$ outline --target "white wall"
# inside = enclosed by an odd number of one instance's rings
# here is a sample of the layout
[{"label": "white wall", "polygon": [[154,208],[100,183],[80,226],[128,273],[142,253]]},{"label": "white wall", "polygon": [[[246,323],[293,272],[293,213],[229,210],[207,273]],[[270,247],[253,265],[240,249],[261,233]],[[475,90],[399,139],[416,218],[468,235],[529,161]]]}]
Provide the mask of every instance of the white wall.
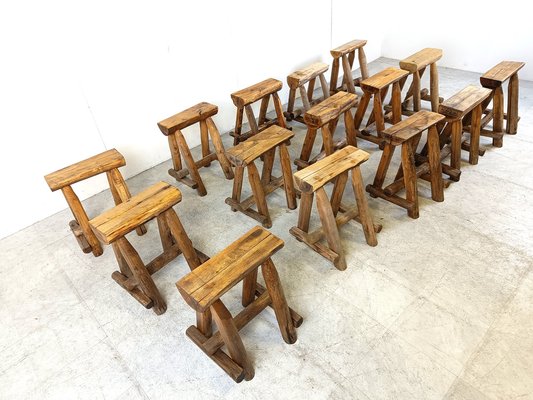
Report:
[{"label": "white wall", "polygon": [[483,73],[501,61],[506,60],[527,62],[519,74],[520,79],[533,80],[533,32],[531,15],[524,6],[524,1],[514,0],[454,1],[431,3],[421,0],[410,0],[407,7],[406,3],[395,2],[386,7],[391,14],[396,16],[385,31],[382,48],[382,56],[393,58],[402,59],[425,47],[434,47],[443,49],[443,56],[438,65]]}]

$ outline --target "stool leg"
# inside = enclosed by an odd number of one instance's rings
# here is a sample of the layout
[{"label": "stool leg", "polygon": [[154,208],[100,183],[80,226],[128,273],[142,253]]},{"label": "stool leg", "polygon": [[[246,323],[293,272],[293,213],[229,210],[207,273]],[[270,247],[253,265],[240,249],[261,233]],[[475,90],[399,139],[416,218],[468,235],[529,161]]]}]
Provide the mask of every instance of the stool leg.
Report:
[{"label": "stool leg", "polygon": [[[244,170],[244,166],[236,166],[235,170],[235,174],[233,183],[232,198],[235,202],[240,203],[240,201],[242,189]],[[234,212],[238,211],[234,207],[230,209]]]},{"label": "stool leg", "polygon": [[332,211],[331,206],[323,186],[316,191],[317,201],[317,208],[322,225],[325,233],[326,239],[331,250],[337,253],[338,257],[334,263],[335,267],[340,270],[345,270],[347,266],[346,263],[335,218]]},{"label": "stool leg", "polygon": [[243,115],[243,108],[241,107],[237,107],[236,118],[236,120],[234,132],[234,146],[238,144],[241,140],[240,136],[241,136],[242,131]]},{"label": "stool leg", "polygon": [[283,110],[281,101],[279,97],[278,93],[274,92],[276,93],[272,93],[272,97],[275,109],[277,116],[277,125],[282,126],[280,127],[286,128],[286,124],[284,119],[283,116]]},{"label": "stool leg", "polygon": [[338,216],[337,215],[341,202],[345,187],[348,177],[348,173],[347,171],[337,176],[335,180],[334,187],[332,192],[330,201],[332,210],[334,216]]},{"label": "stool leg", "polygon": [[351,68],[349,62],[349,61],[346,55],[343,55],[342,57],[341,55],[343,67],[344,77],[343,79],[346,85],[348,90],[347,91],[355,94],[355,89]]},{"label": "stool leg", "polygon": [[308,82],[307,93],[307,97],[309,102],[312,102],[313,100],[314,89],[316,80],[317,80],[317,77],[315,77]]},{"label": "stool leg", "polygon": [[471,119],[470,140],[469,163],[473,165],[478,164],[479,155],[480,137],[481,124],[482,110],[482,105],[480,104],[472,110]]},{"label": "stool leg", "polygon": [[233,179],[234,175],[230,164],[225,154],[225,150],[221,139],[220,134],[214,122],[211,118],[207,118],[206,122],[211,139],[219,162],[226,179]]},{"label": "stool leg", "polygon": [[258,125],[260,126],[264,124],[266,120],[266,114],[270,98],[270,94],[261,99],[260,112],[259,111]]},{"label": "stool leg", "polygon": [[414,161],[414,154],[411,142],[409,141],[403,143],[401,152],[402,164],[406,194],[406,200],[412,205],[410,209],[408,209],[408,214],[410,217],[415,219],[419,217],[419,215],[417,185],[417,179]]},{"label": "stool leg", "polygon": [[263,185],[267,185],[272,179],[272,172],[275,156],[275,149],[272,149],[267,152],[263,154],[263,166],[261,176],[261,181]]},{"label": "stool leg", "polygon": [[289,96],[287,109],[286,116],[288,120],[292,120],[293,119],[292,115],[294,110],[294,106],[296,93],[296,89],[290,87]]},{"label": "stool leg", "polygon": [[254,115],[252,107],[249,105],[245,105],[245,110],[251,133],[253,135],[257,134],[259,132],[257,122]]},{"label": "stool leg", "polygon": [[[503,110],[504,106],[503,101],[503,90],[501,85],[494,90],[493,105],[493,132],[503,133],[503,124],[504,114]],[[503,138],[493,138],[492,144],[496,147],[502,147],[503,143]]]},{"label": "stool leg", "polygon": [[256,290],[257,276],[257,267],[243,278],[242,299],[242,305],[245,307],[252,303],[255,299]]},{"label": "stool leg", "polygon": [[442,169],[440,155],[439,136],[435,125],[429,128],[427,137],[428,149],[428,157],[430,172],[432,200],[439,202],[445,201],[444,200],[442,173]]},{"label": "stool leg", "polygon": [[166,220],[166,222],[175,241],[182,252],[188,264],[191,271],[198,267],[201,263],[197,253],[192,244],[190,239],[186,233],[184,228],[175,211],[171,208],[170,208],[162,214]]},{"label": "stool leg", "polygon": [[[201,141],[202,157],[206,157],[210,155],[209,137],[208,128],[205,120],[201,120],[200,123]],[[204,166],[209,168],[210,164],[211,163],[209,163]]]},{"label": "stool leg", "polygon": [[198,186],[197,191],[200,196],[206,196],[207,192],[199,173],[189,148],[181,131],[176,129],[175,135],[176,139],[184,158],[189,172],[191,177]]},{"label": "stool leg", "polygon": [[173,167],[176,172],[180,171],[182,168],[181,156],[180,154],[179,147],[174,134],[170,134],[167,138],[168,138],[169,148],[170,148],[171,156],[173,164]]},{"label": "stool leg", "polygon": [[248,381],[254,377],[254,369],[248,357],[243,343],[241,339],[234,321],[230,313],[225,306],[219,299],[211,305],[212,314],[221,336],[226,346],[230,356],[235,362],[243,368],[245,376],[244,379]]},{"label": "stool leg", "polygon": [[289,209],[296,209],[297,205],[296,200],[296,195],[294,187],[293,177],[291,168],[290,157],[285,143],[282,143],[279,147],[279,151],[281,167],[283,175],[283,184],[286,197],[287,205]]},{"label": "stool leg", "polygon": [[[302,148],[300,156],[299,159],[305,162],[308,162],[310,157],[313,146],[315,141],[317,130],[317,129],[312,127],[308,127],[305,139]],[[300,165],[297,169],[301,169]]]},{"label": "stool leg", "polygon": [[391,143],[386,143],[382,153],[382,156],[380,160],[372,186],[376,188],[382,188],[392,157],[394,153],[395,147],[390,144]]},{"label": "stool leg", "polygon": [[396,83],[393,83],[392,93],[392,97],[391,101],[392,105],[392,123],[395,124],[401,121],[402,112],[401,105],[401,90],[399,82],[394,82]]},{"label": "stool leg", "polygon": [[384,120],[382,103],[382,99],[380,94],[375,94],[374,96],[373,113],[376,125],[376,128],[378,135],[385,129],[385,124]]},{"label": "stool leg", "polygon": [[462,133],[463,127],[461,119],[451,122],[451,156],[450,160],[452,168],[459,170],[461,169],[461,147]]},{"label": "stool leg", "polygon": [[158,228],[163,249],[165,251],[169,250],[173,246],[175,242],[169,227],[166,221],[166,218],[162,215],[158,215],[157,220]]},{"label": "stool leg", "polygon": [[438,112],[439,102],[439,84],[438,71],[436,63],[432,63],[430,66],[430,90],[431,108],[433,112]]},{"label": "stool leg", "polygon": [[300,207],[298,219],[298,228],[304,232],[308,232],[309,228],[310,216],[311,213],[314,194],[313,192],[310,193],[304,192],[301,193]]},{"label": "stool leg", "polygon": [[375,230],[363,185],[363,179],[359,167],[357,166],[352,169],[352,185],[354,192],[358,209],[359,218],[361,222],[365,236],[366,242],[371,246],[377,246],[377,239]]},{"label": "stool leg", "polygon": [[337,90],[338,77],[339,67],[339,58],[334,58],[332,65],[331,75],[330,80],[330,93],[332,94],[336,92]]},{"label": "stool leg", "polygon": [[114,243],[111,243],[114,254],[120,269],[121,274],[128,278],[132,276],[132,272],[122,254],[117,243],[113,242]]},{"label": "stool leg", "polygon": [[324,76],[324,74],[321,74],[319,75],[320,83],[323,95],[323,99],[325,99],[329,97],[330,96],[327,82]]},{"label": "stool leg", "polygon": [[334,150],[333,140],[332,136],[333,132],[331,132],[327,124],[323,126],[322,125],[321,130],[323,141],[324,149],[326,156],[333,154]]},{"label": "stool leg", "polygon": [[421,108],[421,87],[420,76],[419,71],[415,71],[413,74],[413,109],[415,112],[420,110]]},{"label": "stool leg", "polygon": [[509,134],[517,134],[518,114],[519,86],[518,76],[516,73],[510,77],[508,88],[508,98],[507,117],[507,121],[506,132]]},{"label": "stool leg", "polygon": [[361,74],[361,80],[364,80],[368,78],[368,74],[367,61],[364,49],[365,48],[361,47],[358,50],[358,58]]},{"label": "stool leg", "polygon": [[289,344],[295,343],[297,339],[297,334],[290,313],[277,271],[274,264],[269,257],[262,265],[262,272],[269,295],[272,302],[272,306],[274,310],[280,331],[285,342]]},{"label": "stool leg", "polygon": [[351,110],[347,110],[344,114],[344,118],[345,128],[346,134],[347,144],[352,146],[357,147],[357,141],[356,137],[357,137],[354,121],[353,117],[351,113]]},{"label": "stool leg", "polygon": [[310,103],[308,99],[307,93],[304,86],[302,85],[303,86],[299,86],[299,89],[300,95],[304,110],[306,111],[310,109],[311,107]]},{"label": "stool leg", "polygon": [[134,277],[143,291],[153,302],[154,312],[159,315],[163,314],[166,310],[166,305],[157,288],[136,250],[133,247],[126,238],[122,237],[116,240],[116,242],[121,253],[131,270]]},{"label": "stool leg", "polygon": [[254,162],[252,161],[247,165],[248,175],[249,180],[259,213],[260,214],[265,217],[265,222],[263,222],[263,226],[267,228],[271,228],[272,224],[268,209],[264,192],[260,179],[259,174]]},{"label": "stool leg", "polygon": [[356,130],[359,130],[362,122],[369,103],[370,101],[371,96],[368,92],[364,92],[358,105],[354,118],[354,125]]}]

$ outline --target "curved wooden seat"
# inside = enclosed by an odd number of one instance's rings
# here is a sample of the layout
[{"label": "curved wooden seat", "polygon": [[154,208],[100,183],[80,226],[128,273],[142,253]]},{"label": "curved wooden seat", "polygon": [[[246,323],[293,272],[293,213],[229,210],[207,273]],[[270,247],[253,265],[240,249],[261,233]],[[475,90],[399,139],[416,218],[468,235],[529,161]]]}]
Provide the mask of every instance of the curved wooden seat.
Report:
[{"label": "curved wooden seat", "polygon": [[287,82],[290,88],[297,89],[312,79],[327,71],[329,68],[328,64],[318,62],[296,71],[287,76]]},{"label": "curved wooden seat", "polygon": [[233,93],[231,95],[232,100],[236,107],[243,107],[250,104],[255,102],[261,99],[267,95],[272,94],[278,91],[282,88],[282,82],[272,78],[270,78],[246,88]]},{"label": "curved wooden seat", "polygon": [[329,51],[334,58],[338,58],[346,54],[362,47],[367,44],[367,40],[356,40],[358,39],[351,41],[335,48]]},{"label": "curved wooden seat", "polygon": [[502,61],[484,74],[480,78],[481,85],[484,87],[493,89],[499,87],[502,83],[506,81],[512,76],[518,72],[525,64],[524,62]]},{"label": "curved wooden seat", "polygon": [[368,160],[369,154],[364,151],[351,146],[347,146],[342,149],[337,151],[331,155],[318,161],[310,166],[295,173],[294,180],[298,188],[303,192],[309,193],[314,192],[344,172],[353,168]]},{"label": "curved wooden seat", "polygon": [[218,106],[205,102],[201,102],[168,118],[158,123],[158,126],[163,134],[167,135],[167,136],[173,133],[177,130],[183,129],[193,124],[217,114],[218,110]]},{"label": "curved wooden seat", "polygon": [[399,145],[415,136],[444,119],[445,117],[440,114],[424,110],[417,112],[410,117],[384,130],[382,134],[385,141],[394,145]]},{"label": "curved wooden seat", "polygon": [[400,61],[400,68],[408,71],[412,73],[418,71],[439,60],[442,56],[442,50],[434,48],[424,48],[418,52]]},{"label": "curved wooden seat", "polygon": [[461,118],[490,96],[491,92],[489,89],[471,85],[469,85],[439,105],[439,113],[444,115],[449,118],[456,119]]},{"label": "curved wooden seat", "polygon": [[304,118],[305,123],[309,126],[316,127],[320,127],[328,123],[356,105],[358,96],[354,94],[346,92],[338,92],[311,108],[305,113]]},{"label": "curved wooden seat", "polygon": [[404,70],[392,67],[389,67],[381,71],[362,81],[361,82],[361,88],[368,91],[372,93],[376,93],[394,83],[407,76],[408,72]]},{"label": "curved wooden seat", "polygon": [[76,163],[64,168],[49,174],[44,177],[51,190],[54,191],[94,176],[120,167],[126,165],[126,162],[122,154],[115,149],[111,149],[82,161]]}]

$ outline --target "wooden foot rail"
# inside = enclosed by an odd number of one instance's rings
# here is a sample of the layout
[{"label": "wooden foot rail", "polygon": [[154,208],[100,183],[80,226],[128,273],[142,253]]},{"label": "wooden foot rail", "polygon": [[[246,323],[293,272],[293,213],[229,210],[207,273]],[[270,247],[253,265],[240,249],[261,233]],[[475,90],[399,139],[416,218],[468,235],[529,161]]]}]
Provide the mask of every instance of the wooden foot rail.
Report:
[{"label": "wooden foot rail", "polygon": [[[238,332],[268,306],[273,308],[283,340],[290,345],[297,341],[296,329],[304,320],[293,310],[288,307],[278,274],[271,257],[284,246],[284,242],[261,227],[255,227],[222,251],[204,263],[177,282],[177,287],[184,300],[200,315],[210,312],[218,330],[208,337],[196,326],[189,327],[186,332],[193,342],[235,381],[250,380],[254,377],[254,369]],[[234,318],[221,300],[222,296],[241,281],[243,282],[242,301],[244,309]],[[266,288],[257,283],[258,269],[260,265]],[[221,350],[222,346],[226,346],[227,353]]]},{"label": "wooden foot rail", "polygon": [[[364,46],[368,42],[365,40],[354,40],[329,51],[333,58],[332,68],[330,82],[330,94],[333,94],[339,91],[346,91],[355,95],[355,86],[359,86],[360,82],[368,78],[368,73],[366,56],[364,50]],[[356,49],[358,53],[358,60],[361,76],[354,79],[352,71],[354,65]],[[342,84],[338,87],[339,70],[342,63],[343,75]]]}]

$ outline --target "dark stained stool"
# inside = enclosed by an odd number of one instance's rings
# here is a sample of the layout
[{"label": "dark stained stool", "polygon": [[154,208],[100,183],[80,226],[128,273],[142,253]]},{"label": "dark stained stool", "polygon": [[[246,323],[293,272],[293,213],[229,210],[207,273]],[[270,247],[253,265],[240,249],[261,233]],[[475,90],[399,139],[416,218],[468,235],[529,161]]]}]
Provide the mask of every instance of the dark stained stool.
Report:
[{"label": "dark stained stool", "polygon": [[[367,40],[354,40],[329,51],[333,58],[330,82],[330,93],[333,94],[341,90],[344,91],[355,94],[355,86],[359,86],[361,81],[368,78],[368,73],[366,56],[364,50]],[[352,70],[354,65],[356,50],[358,54],[358,61],[361,73],[361,77],[353,78]],[[338,82],[339,68],[342,63],[343,75],[343,80],[341,86],[337,86]]]},{"label": "dark stained stool", "polygon": [[[268,306],[273,307],[283,340],[290,345],[297,341],[296,329],[304,319],[288,307],[277,271],[271,258],[285,243],[280,239],[261,227],[255,227],[222,251],[178,281],[177,288],[187,303],[200,315],[211,314],[218,329],[213,335],[206,335],[196,326],[190,326],[186,332],[188,337],[235,381],[250,380],[254,377],[254,368],[238,332],[251,321]],[[243,282],[242,303],[245,308],[237,315],[233,317],[220,298],[241,281]],[[257,277],[260,265],[266,288],[257,282]],[[227,353],[221,349],[225,344]]]},{"label": "dark stained stool", "polygon": [[[218,107],[208,103],[202,102],[168,118],[158,123],[158,126],[163,134],[167,136],[173,163],[173,168],[167,172],[177,180],[196,190],[200,196],[205,196],[207,192],[198,170],[200,168],[210,166],[212,161],[218,160],[226,178],[233,179],[233,172],[230,164],[226,157],[220,134],[214,122],[211,117],[218,113]],[[192,156],[190,149],[181,130],[199,122],[200,127],[202,154],[202,159],[195,161]],[[215,149],[214,152],[210,150],[209,139],[210,135]],[[183,168],[182,163],[181,156],[182,154],[187,168]],[[188,174],[192,178],[187,178]]]}]

